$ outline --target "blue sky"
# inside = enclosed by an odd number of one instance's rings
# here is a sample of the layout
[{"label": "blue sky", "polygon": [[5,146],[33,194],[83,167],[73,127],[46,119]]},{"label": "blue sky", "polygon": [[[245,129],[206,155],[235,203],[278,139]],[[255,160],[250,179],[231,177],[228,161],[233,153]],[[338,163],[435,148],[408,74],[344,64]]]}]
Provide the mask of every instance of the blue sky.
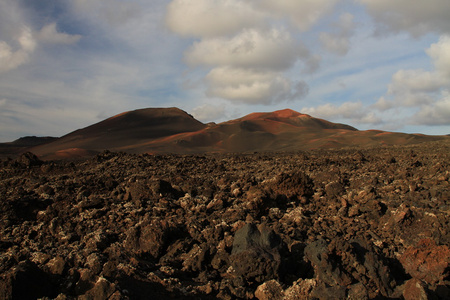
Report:
[{"label": "blue sky", "polygon": [[60,136],[124,111],[147,107],[179,107],[204,122],[233,119],[255,111],[269,111],[288,108],[332,121],[345,123],[360,129],[374,129],[431,134],[450,134],[450,5],[448,0],[218,0],[157,0],[153,1],[133,0],[0,0],[0,142],[11,141],[25,135],[45,135]]}]

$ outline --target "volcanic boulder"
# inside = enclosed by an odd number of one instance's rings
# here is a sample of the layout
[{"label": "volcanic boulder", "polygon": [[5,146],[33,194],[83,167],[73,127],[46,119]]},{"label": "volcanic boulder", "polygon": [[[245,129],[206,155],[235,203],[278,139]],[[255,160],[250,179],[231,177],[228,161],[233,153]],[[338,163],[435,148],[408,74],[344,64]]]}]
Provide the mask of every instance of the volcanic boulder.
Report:
[{"label": "volcanic boulder", "polygon": [[274,279],[278,279],[280,276],[279,270],[280,270],[281,259],[279,251],[282,242],[279,236],[272,230],[263,226],[259,229],[253,222],[245,225],[235,233],[232,251],[230,258],[230,262],[235,271],[236,275],[243,278],[250,283],[256,282],[261,283],[267,280]]},{"label": "volcanic boulder", "polygon": [[[317,297],[323,299],[329,298],[329,295],[346,294],[346,290],[349,291],[355,288],[360,289],[360,293],[365,294],[370,298],[379,296],[390,297],[394,291],[395,282],[387,266],[383,264],[383,259],[378,255],[370,244],[363,240],[344,241],[339,239],[334,240],[329,243],[323,239],[319,239],[305,247],[305,256],[312,264],[315,270],[317,280],[322,283],[312,293]],[[374,291],[379,291],[380,295],[374,294],[369,294],[367,290]],[[358,282],[362,283],[364,287],[356,287],[352,285]]]},{"label": "volcanic boulder", "polygon": [[407,249],[406,250],[400,259],[406,271],[413,277],[419,280],[421,280],[433,286],[442,283],[450,277],[450,250],[448,246],[444,245],[436,245],[435,241],[428,239],[422,239],[416,246],[412,246]]}]

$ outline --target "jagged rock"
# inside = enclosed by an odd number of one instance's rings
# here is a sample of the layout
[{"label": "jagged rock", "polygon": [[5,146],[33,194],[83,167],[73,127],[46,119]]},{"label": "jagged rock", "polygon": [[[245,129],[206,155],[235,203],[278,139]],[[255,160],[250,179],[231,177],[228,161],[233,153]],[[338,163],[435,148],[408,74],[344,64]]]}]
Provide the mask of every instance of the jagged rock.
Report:
[{"label": "jagged rock", "polygon": [[347,298],[349,300],[368,300],[369,298],[369,296],[366,287],[361,283],[357,283],[352,285],[349,287]]},{"label": "jagged rock", "polygon": [[275,197],[285,197],[288,199],[296,200],[302,197],[311,197],[314,193],[313,187],[313,183],[311,179],[308,175],[303,172],[299,171],[295,171],[291,173],[283,173],[279,175],[271,182],[266,187],[270,188]]},{"label": "jagged rock", "polygon": [[79,300],[106,300],[110,298],[113,294],[114,293],[116,288],[115,285],[110,282],[104,278],[103,277],[99,277],[92,288],[85,293],[85,294],[78,297]]},{"label": "jagged rock", "polygon": [[345,192],[345,189],[343,184],[339,182],[331,182],[325,186],[325,191],[328,197],[334,198],[338,196],[339,196]]},{"label": "jagged rock", "polygon": [[400,260],[406,271],[413,277],[423,281],[433,286],[449,278],[450,274],[450,250],[448,246],[444,245],[438,246],[432,239],[422,239],[416,246],[412,246],[407,249],[401,257]]},{"label": "jagged rock", "polygon": [[450,188],[450,157],[449,144],[436,144],[389,148],[334,150],[316,150],[305,153],[273,153],[190,155],[136,155],[107,152],[94,158],[71,162],[59,161],[41,163],[30,156],[28,162],[10,161],[0,162],[0,299],[105,299],[234,299],[281,298],[285,300],[340,297],[347,299],[421,298],[425,294],[428,299],[450,299],[449,258],[450,234],[448,216]]},{"label": "jagged rock", "polygon": [[428,294],[427,292],[427,288],[425,283],[417,279],[413,278],[413,279],[407,281],[404,287],[404,289],[403,296],[405,300],[426,300],[430,299]]},{"label": "jagged rock", "polygon": [[47,269],[48,269],[49,273],[56,275],[62,275],[65,268],[66,263],[64,259],[62,257],[58,256],[50,260],[46,265]]},{"label": "jagged rock", "polygon": [[255,297],[260,300],[283,300],[284,298],[284,292],[282,287],[278,281],[274,280],[270,280],[258,286],[258,287],[255,292]]},{"label": "jagged rock", "polygon": [[103,266],[102,265],[100,256],[96,253],[92,253],[86,258],[86,262],[85,265],[90,269],[93,274],[99,274],[101,271]]},{"label": "jagged rock", "polygon": [[311,262],[314,267],[319,280],[322,281],[331,286],[347,286],[351,284],[352,280],[351,276],[344,271],[341,263],[338,256],[334,253],[328,249],[328,244],[324,239],[320,239],[316,241],[307,245],[305,249],[305,257]]},{"label": "jagged rock", "polygon": [[57,295],[55,286],[52,283],[49,276],[44,272],[35,264],[30,261],[22,261],[15,267],[8,272],[1,275],[0,280],[0,299],[10,300],[11,299],[33,299],[45,297],[56,297]]},{"label": "jagged rock", "polygon": [[270,229],[263,226],[260,230],[255,224],[251,223],[245,225],[236,232],[234,239],[232,253],[230,257],[230,265],[235,269],[236,276],[240,276],[251,282],[263,282],[267,280],[279,278],[279,271],[281,260],[279,249],[281,245],[281,238]]},{"label": "jagged rock", "polygon": [[281,239],[274,231],[264,226],[262,226],[260,230],[255,223],[249,223],[251,224],[246,224],[240,229],[235,233],[232,251],[232,255],[236,255],[247,250],[255,247],[260,248],[267,250],[276,250],[281,244]]},{"label": "jagged rock", "polygon": [[23,153],[16,161],[20,164],[26,167],[28,167],[39,166],[43,164],[43,161],[42,161],[34,154],[30,152],[25,152],[27,153]]},{"label": "jagged rock", "polygon": [[[308,245],[305,249],[305,257],[310,260],[316,272],[318,280],[328,285],[326,286],[321,286],[318,293],[324,297],[331,291],[329,288],[334,287],[344,287],[343,292],[351,288],[350,285],[355,282],[360,282],[365,286],[378,291],[385,297],[391,296],[394,290],[395,283],[389,271],[380,258],[369,244],[363,241],[354,240],[349,243],[341,240],[334,240],[329,244],[324,239],[320,239]],[[375,297],[376,293],[368,296]],[[343,289],[336,289],[336,292]]]},{"label": "jagged rock", "polygon": [[314,297],[321,300],[334,299],[346,299],[346,288],[342,286],[328,286],[322,283],[314,288],[311,294]]},{"label": "jagged rock", "polygon": [[295,282],[294,282],[292,286],[285,290],[284,295],[284,300],[304,300],[309,299],[312,291],[317,285],[317,280],[315,279],[300,279]]},{"label": "jagged rock", "polygon": [[107,247],[109,243],[109,239],[107,234],[106,233],[103,229],[99,229],[95,231],[88,234],[84,237],[85,245],[86,243],[86,248],[90,251],[94,251],[103,250]]},{"label": "jagged rock", "polygon": [[181,259],[183,260],[182,266],[182,271],[187,271],[200,272],[203,268],[202,264],[205,264],[205,257],[207,254],[208,250],[205,244],[201,245],[195,244],[189,252],[184,255],[181,255]]}]

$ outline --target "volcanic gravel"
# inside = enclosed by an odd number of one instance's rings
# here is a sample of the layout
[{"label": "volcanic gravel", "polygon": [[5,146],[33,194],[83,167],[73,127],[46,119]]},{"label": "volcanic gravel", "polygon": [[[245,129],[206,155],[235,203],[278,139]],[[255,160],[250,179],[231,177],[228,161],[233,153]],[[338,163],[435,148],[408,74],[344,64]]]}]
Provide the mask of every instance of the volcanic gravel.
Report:
[{"label": "volcanic gravel", "polygon": [[318,150],[305,152],[202,155],[138,155],[105,152],[85,161],[41,161],[31,153],[0,162],[0,299],[320,299],[450,299],[450,167],[450,143],[437,142],[412,146],[341,150]]}]

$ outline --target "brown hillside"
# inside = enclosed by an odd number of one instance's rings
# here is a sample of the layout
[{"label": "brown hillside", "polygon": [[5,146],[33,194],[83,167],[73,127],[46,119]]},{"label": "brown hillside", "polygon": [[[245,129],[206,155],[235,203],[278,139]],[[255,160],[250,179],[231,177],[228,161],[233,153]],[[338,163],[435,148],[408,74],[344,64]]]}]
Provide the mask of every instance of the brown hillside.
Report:
[{"label": "brown hillside", "polygon": [[32,152],[43,158],[49,159],[88,156],[107,149],[113,151],[124,151],[130,153],[178,153],[182,154],[197,153],[235,152],[293,151],[326,148],[365,147],[373,147],[387,145],[405,145],[445,139],[449,137],[385,132],[376,130],[360,131],[348,125],[335,123],[320,119],[288,109],[263,113],[253,113],[237,119],[217,124],[206,125],[196,120],[185,112],[177,108],[147,108],[120,114],[93,125],[73,132],[52,143],[32,148]]},{"label": "brown hillside", "polygon": [[175,135],[182,132],[190,132],[200,130],[206,126],[185,112],[177,108],[146,108],[122,113],[95,124],[82,129],[77,130],[62,137],[58,140],[50,144],[40,147],[33,148],[32,151],[38,155],[43,156],[59,156],[58,153],[64,153],[63,157],[69,156],[68,153],[76,153],[76,156],[83,156],[87,153],[97,152],[105,150],[117,150],[130,145],[135,145],[144,142],[164,137]]}]

